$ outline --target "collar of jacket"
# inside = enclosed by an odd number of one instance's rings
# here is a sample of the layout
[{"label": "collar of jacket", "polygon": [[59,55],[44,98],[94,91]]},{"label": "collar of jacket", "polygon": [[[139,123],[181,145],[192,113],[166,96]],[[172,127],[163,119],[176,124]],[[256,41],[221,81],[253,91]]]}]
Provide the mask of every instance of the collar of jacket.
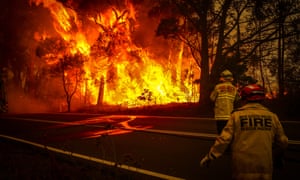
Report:
[{"label": "collar of jacket", "polygon": [[267,111],[267,108],[260,103],[256,102],[249,102],[240,108],[238,109],[266,109]]}]

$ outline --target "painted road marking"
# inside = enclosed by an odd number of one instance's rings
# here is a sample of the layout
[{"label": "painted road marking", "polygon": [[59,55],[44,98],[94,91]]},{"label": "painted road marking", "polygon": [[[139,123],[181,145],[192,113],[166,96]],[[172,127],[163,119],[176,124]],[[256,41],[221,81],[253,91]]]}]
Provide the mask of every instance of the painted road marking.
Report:
[{"label": "painted road marking", "polygon": [[116,167],[130,171],[139,173],[151,176],[156,177],[163,179],[182,180],[184,180],[184,178],[177,177],[164,174],[148,170],[135,167],[123,164],[119,164],[111,161],[105,160],[98,158],[77,153],[60,149],[54,147],[48,146],[33,142],[18,138],[10,136],[0,134],[0,137],[16,141],[27,144],[33,145],[33,146],[52,151],[58,153],[87,160],[103,164],[110,166]]},{"label": "painted road marking", "polygon": [[[0,134],[0,137],[9,139],[28,144],[41,148],[50,150],[51,151],[67,155],[77,157],[83,159],[88,160],[107,165],[116,167],[130,171],[133,171],[139,173],[164,179],[171,179],[178,180],[183,178],[175,177],[168,175],[160,173],[134,167],[122,164],[117,164],[114,162],[109,161],[90,156],[63,150],[29,141],[22,139],[17,138],[10,136]],[[119,115],[115,116],[109,116],[99,117],[104,119],[117,118],[129,118],[119,124],[124,125],[119,129],[138,131],[167,134],[172,135],[185,136],[202,138],[206,138],[213,139],[217,137],[217,134],[199,133],[176,131],[167,130],[151,129],[136,128],[128,125],[128,121],[132,121],[137,117],[141,118],[142,117],[150,117],[148,116],[133,116]],[[20,118],[9,118],[12,119],[35,122],[48,123],[60,124],[77,125],[85,125],[81,123],[54,121],[36,119]],[[300,145],[300,141],[293,140],[289,140],[289,144]],[[170,117],[173,118],[178,118],[182,119],[185,117]],[[97,125],[89,125],[92,126],[97,127]],[[200,120],[202,118],[196,118]],[[189,118],[188,116],[184,118]]]},{"label": "painted road marking", "polygon": [[[167,130],[153,129],[149,129],[137,128],[125,126],[126,127],[119,127],[120,129],[138,131],[167,134],[182,136],[186,136],[198,138],[213,139],[217,137],[217,134],[207,133],[196,133],[184,131],[173,131]],[[127,120],[123,122],[119,123],[121,124],[125,122],[131,121],[135,119],[136,118],[143,118],[147,117],[147,118],[151,117],[162,118],[170,118],[177,119],[175,118],[182,119],[191,119],[191,117],[175,117],[155,116],[145,116],[137,115],[139,116],[127,115],[109,115],[107,116],[100,116],[99,119],[104,119],[123,118],[127,118]],[[19,120],[36,122],[47,123],[59,124],[76,125],[83,125],[82,123],[70,122],[55,121],[36,119],[25,118],[7,117],[7,119],[12,119]],[[296,145],[300,145],[300,141],[298,140],[289,140],[288,143],[291,144]],[[102,126],[89,124],[84,126],[102,127],[104,126]],[[193,119],[206,120],[211,118],[202,118],[194,117],[195,118]]]}]

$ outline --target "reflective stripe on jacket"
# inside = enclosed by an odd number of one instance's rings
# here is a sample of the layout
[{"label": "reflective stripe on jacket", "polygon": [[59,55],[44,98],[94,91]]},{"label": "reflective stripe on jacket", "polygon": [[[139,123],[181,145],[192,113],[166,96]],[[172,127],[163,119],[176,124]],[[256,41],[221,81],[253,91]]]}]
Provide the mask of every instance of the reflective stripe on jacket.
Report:
[{"label": "reflective stripe on jacket", "polygon": [[214,115],[216,120],[228,120],[229,117],[234,107],[234,102],[238,100],[239,98],[238,91],[237,93],[237,88],[230,82],[224,82],[217,84],[214,89],[211,93],[210,95],[210,99],[215,103],[214,106]]},{"label": "reflective stripe on jacket", "polygon": [[260,179],[271,180],[272,178],[273,165],[272,154],[272,148],[274,144],[283,150],[287,148],[288,143],[288,139],[280,122],[276,114],[273,113],[259,103],[250,103],[238,109],[237,111],[233,112],[228,122],[210,150],[210,154],[216,158],[221,156],[230,144],[232,155],[232,165],[233,179]]}]

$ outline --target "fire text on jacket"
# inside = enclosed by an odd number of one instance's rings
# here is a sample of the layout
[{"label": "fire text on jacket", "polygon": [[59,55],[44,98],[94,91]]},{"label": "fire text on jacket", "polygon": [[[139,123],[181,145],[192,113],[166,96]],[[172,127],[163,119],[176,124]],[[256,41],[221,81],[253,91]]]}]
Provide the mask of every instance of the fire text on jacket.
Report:
[{"label": "fire text on jacket", "polygon": [[272,121],[271,116],[255,115],[243,115],[245,116],[240,116],[240,122],[241,130],[271,130],[272,126]]}]

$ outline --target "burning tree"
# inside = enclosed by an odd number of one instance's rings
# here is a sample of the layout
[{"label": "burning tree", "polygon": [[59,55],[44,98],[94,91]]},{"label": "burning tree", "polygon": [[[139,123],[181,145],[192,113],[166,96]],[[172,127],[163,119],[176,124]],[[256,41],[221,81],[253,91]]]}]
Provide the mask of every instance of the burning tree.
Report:
[{"label": "burning tree", "polygon": [[84,60],[83,59],[82,55],[78,54],[74,54],[76,55],[65,55],[61,58],[59,59],[58,70],[57,68],[58,73],[60,73],[62,77],[64,92],[65,92],[68,109],[67,109],[69,113],[71,109],[71,101],[74,94],[76,93],[79,83],[82,79],[82,75],[84,74],[83,68],[82,70]]},{"label": "burning tree", "polygon": [[[78,7],[71,3],[56,1],[31,0],[36,5],[43,5],[43,7],[49,9],[53,22],[55,34],[45,33],[48,40],[52,39],[50,43],[41,49],[44,43],[40,40],[39,51],[52,49],[50,53],[36,53],[48,59],[48,65],[54,64],[61,65],[72,60],[76,61],[77,58],[70,58],[75,54],[84,59],[82,66],[84,74],[76,73],[76,66],[71,66],[67,69],[69,78],[72,73],[75,76],[82,75],[85,82],[77,84],[79,88],[78,94],[83,95],[92,104],[106,104],[132,106],[136,106],[158,104],[165,104],[175,102],[196,102],[199,89],[193,85],[194,74],[199,73],[199,69],[194,63],[193,59],[188,54],[185,47],[181,44],[172,44],[173,49],[161,50],[165,53],[162,57],[150,51],[151,48],[138,46],[132,38],[134,33],[139,29],[139,24],[133,4],[129,1],[121,1],[115,5],[109,3],[105,5],[100,4],[93,10],[80,11]],[[147,101],[141,97],[145,95],[145,90],[151,94],[151,98],[147,98]],[[67,96],[73,94],[68,90]],[[61,40],[56,40],[57,36]],[[181,60],[186,57],[185,61]],[[74,82],[77,78],[73,78]]]},{"label": "burning tree", "polygon": [[36,51],[37,56],[43,58],[49,66],[46,67],[52,76],[61,78],[66,100],[67,106],[67,111],[70,112],[71,110],[71,101],[73,96],[76,92],[84,74],[83,66],[85,58],[79,53],[73,54],[69,53],[68,45],[61,39],[57,39],[54,38],[50,39],[46,39],[42,41]]},{"label": "burning tree", "polygon": [[[281,40],[278,44],[279,48],[278,58],[278,85],[283,84],[283,52],[280,51],[284,46],[282,44],[287,37],[295,35],[291,27],[283,29],[288,23],[293,24],[299,15],[298,0],[263,1],[241,0],[225,0],[221,1],[209,0],[176,0],[172,1],[166,0],[156,1],[156,2],[149,14],[153,17],[159,17],[160,23],[157,29],[157,35],[170,39],[175,39],[183,42],[189,46],[195,60],[201,69],[200,85],[200,100],[202,104],[209,102],[209,94],[213,87],[218,81],[220,72],[225,69],[230,69],[234,74],[236,79],[248,71],[247,67],[252,67],[250,63],[257,60],[262,64],[263,59],[273,61],[272,57],[276,56],[275,40]],[[267,77],[263,74],[261,69],[261,77],[262,81]],[[279,86],[279,91],[284,91]],[[264,68],[261,65],[260,69]],[[256,67],[253,68],[257,71]]]},{"label": "burning tree", "polygon": [[[218,79],[219,72],[226,66],[237,75],[243,73],[248,67],[254,77],[263,78],[267,76],[281,74],[281,84],[284,70],[284,80],[290,77],[296,81],[296,70],[290,75],[286,65],[292,66],[295,58],[291,58],[292,43],[288,43],[294,38],[296,44],[298,39],[299,10],[297,0],[260,1],[244,0],[205,1],[201,0],[162,0],[158,1],[150,0],[141,1],[105,0],[98,1],[68,0],[12,0],[3,2],[1,17],[3,28],[1,44],[4,50],[0,65],[7,68],[12,74],[8,83],[18,86],[25,94],[44,100],[53,100],[56,105],[55,95],[64,96],[63,81],[60,75],[59,90],[52,91],[52,79],[54,75],[41,68],[46,66],[47,70],[71,60],[76,61],[75,55],[85,59],[82,65],[82,69],[85,73],[79,79],[73,101],[84,99],[84,105],[97,104],[105,104],[135,106],[154,104],[165,104],[173,102],[197,102],[208,97],[209,89]],[[77,68],[68,68],[66,75],[73,80],[71,84],[76,84],[76,78],[71,76],[80,76]],[[37,55],[46,61],[40,61],[34,54],[34,50],[38,46]],[[281,47],[276,47],[278,38],[282,40]],[[287,6],[281,6],[285,2],[292,2]],[[275,90],[273,79],[269,80]],[[73,91],[69,90],[67,94],[71,95]],[[201,83],[201,87],[193,82]],[[295,25],[296,33],[292,30]],[[258,64],[261,72],[257,71]]]}]

